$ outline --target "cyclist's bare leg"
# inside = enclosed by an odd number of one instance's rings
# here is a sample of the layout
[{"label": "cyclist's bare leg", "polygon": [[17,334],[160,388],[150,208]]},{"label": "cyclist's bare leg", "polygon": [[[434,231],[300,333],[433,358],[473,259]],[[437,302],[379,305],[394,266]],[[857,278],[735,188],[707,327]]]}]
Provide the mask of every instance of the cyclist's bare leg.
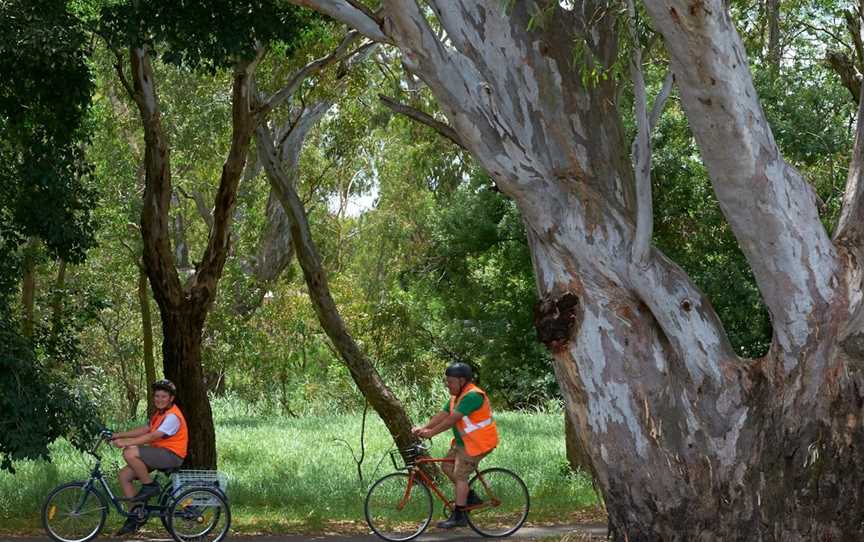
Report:
[{"label": "cyclist's bare leg", "polygon": [[467,480],[458,480],[454,481],[455,485],[455,501],[456,505],[461,506],[465,506],[467,502],[467,499],[469,491],[469,485]]},{"label": "cyclist's bare leg", "polygon": [[135,495],[135,490],[132,482],[135,478],[135,474],[131,467],[127,466],[121,469],[118,474],[118,478],[125,497],[130,498]]},{"label": "cyclist's bare leg", "polygon": [[455,463],[447,463],[442,463],[441,468],[444,473],[455,485],[455,504],[462,506],[466,504],[469,491],[468,481],[464,479],[459,481],[454,475],[455,467]]},{"label": "cyclist's bare leg", "polygon": [[140,458],[139,451],[137,446],[130,446],[123,449],[123,456],[129,466],[134,472],[135,477],[143,484],[148,484],[153,483],[149,473],[148,468]]}]

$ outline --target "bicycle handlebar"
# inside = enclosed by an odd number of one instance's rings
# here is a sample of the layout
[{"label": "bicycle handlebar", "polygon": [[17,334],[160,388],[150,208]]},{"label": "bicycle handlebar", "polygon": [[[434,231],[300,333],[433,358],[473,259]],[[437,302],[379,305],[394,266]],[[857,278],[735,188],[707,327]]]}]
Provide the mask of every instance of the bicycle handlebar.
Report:
[{"label": "bicycle handlebar", "polygon": [[101,456],[96,453],[99,447],[103,441],[106,442],[110,441],[113,435],[113,431],[109,429],[105,428],[99,432],[99,437],[96,441],[93,447],[87,452],[92,456],[98,460],[101,460]]}]

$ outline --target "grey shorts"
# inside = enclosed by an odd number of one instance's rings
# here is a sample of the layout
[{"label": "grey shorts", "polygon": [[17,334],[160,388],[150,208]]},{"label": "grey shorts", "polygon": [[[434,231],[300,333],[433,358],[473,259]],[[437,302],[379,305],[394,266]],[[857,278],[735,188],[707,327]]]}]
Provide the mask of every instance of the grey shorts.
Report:
[{"label": "grey shorts", "polygon": [[167,449],[148,446],[139,446],[138,452],[141,459],[150,470],[163,470],[179,468],[183,464],[183,459]]}]

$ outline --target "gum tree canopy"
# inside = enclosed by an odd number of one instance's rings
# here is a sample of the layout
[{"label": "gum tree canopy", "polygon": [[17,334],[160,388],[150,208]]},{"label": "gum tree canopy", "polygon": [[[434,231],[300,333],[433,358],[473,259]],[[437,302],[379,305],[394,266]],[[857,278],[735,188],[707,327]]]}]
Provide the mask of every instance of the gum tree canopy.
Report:
[{"label": "gum tree canopy", "polygon": [[[620,82],[611,77],[588,82],[574,48],[599,71],[611,68],[618,54],[620,6],[584,0],[571,3],[543,0],[426,0],[384,0],[374,13],[357,0],[291,0],[346,22],[371,38],[397,46],[406,68],[427,84],[450,123],[439,128],[469,151],[519,207],[526,225],[538,289],[544,301],[538,315],[540,337],[552,348],[556,373],[570,414],[579,427],[618,540],[850,540],[860,536],[864,463],[862,426],[861,243],[861,141],[857,141],[841,218],[832,240],[819,220],[813,190],[781,156],[756,94],[742,42],[722,1],[647,0],[647,10],[666,45],[683,104],[721,207],[749,262],[773,321],[773,343],[766,357],[745,360],[735,353],[711,304],[679,267],[646,242],[645,215],[651,208],[636,180],[617,102]],[[550,13],[538,27],[530,18],[540,10]]]}]

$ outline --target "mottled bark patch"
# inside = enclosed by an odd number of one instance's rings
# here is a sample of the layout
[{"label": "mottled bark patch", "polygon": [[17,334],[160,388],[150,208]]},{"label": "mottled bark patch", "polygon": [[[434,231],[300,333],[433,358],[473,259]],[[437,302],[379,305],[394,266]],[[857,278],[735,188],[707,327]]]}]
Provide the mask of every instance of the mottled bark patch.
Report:
[{"label": "mottled bark patch", "polygon": [[560,352],[565,350],[581,319],[581,314],[578,309],[580,302],[579,297],[570,291],[559,297],[548,296],[537,303],[534,310],[534,324],[538,334],[538,340],[544,344],[553,352]]}]

